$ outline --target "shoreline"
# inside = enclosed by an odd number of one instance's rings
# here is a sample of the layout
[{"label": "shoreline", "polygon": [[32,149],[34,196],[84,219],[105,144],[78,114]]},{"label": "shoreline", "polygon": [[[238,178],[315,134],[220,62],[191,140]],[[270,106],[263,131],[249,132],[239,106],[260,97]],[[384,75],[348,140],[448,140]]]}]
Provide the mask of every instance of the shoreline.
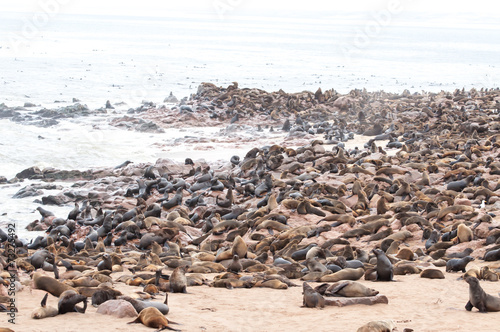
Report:
[{"label": "shoreline", "polygon": [[[151,330],[141,325],[126,326],[131,319],[113,319],[97,314],[92,307],[84,314],[73,313],[35,321],[28,317],[45,293],[37,289],[29,296],[29,255],[46,250],[52,252],[61,275],[72,274],[60,260],[71,261],[70,265],[84,264],[93,280],[105,284],[94,272],[106,252],[117,260],[108,274],[112,282],[107,284],[129,296],[143,287],[125,285],[127,280],[159,270],[170,277],[175,266],[188,265],[188,277],[206,279],[201,286],[188,286],[188,294],[172,294],[168,318],[181,323],[180,330],[220,331],[245,330],[279,331],[292,328],[298,331],[310,330],[312,323],[320,330],[355,330],[370,320],[392,319],[399,328],[430,331],[442,325],[452,330],[466,331],[476,328],[478,313],[468,313],[464,307],[468,297],[467,284],[458,278],[462,273],[444,271],[450,256],[471,249],[474,260],[467,268],[487,266],[499,279],[500,267],[496,261],[485,262],[484,258],[495,250],[500,226],[500,166],[496,160],[500,146],[499,89],[445,92],[436,94],[394,94],[356,90],[343,96],[332,90],[290,94],[242,88],[235,84],[222,88],[204,83],[188,107],[172,109],[152,107],[113,122],[111,126],[123,125],[135,132],[138,124],[150,123],[154,130],[185,127],[201,122],[208,127],[218,122],[222,135],[215,143],[209,135],[202,140],[187,137],[171,142],[200,148],[202,144],[213,145],[214,154],[222,143],[240,147],[243,153],[214,162],[186,155],[185,163],[162,157],[151,163],[133,163],[116,168],[106,167],[88,170],[26,169],[18,176],[40,184],[66,182],[68,186],[45,195],[28,196],[46,203],[50,201],[68,210],[39,217],[29,227],[46,232],[26,247],[18,241],[16,250],[19,279],[26,287],[16,295],[20,301],[19,322],[34,331],[48,328],[63,329],[69,320],[97,327],[104,318],[115,329]],[[364,272],[360,282],[388,297],[389,304],[357,305],[319,309],[302,308],[302,278],[317,287],[334,263],[343,269],[347,268],[340,258],[361,263]],[[395,270],[405,264],[412,267],[412,275],[394,275],[395,282],[374,282],[370,280],[376,261],[371,253],[373,248],[385,248]],[[242,248],[245,267],[241,275],[226,275],[235,289],[216,289],[213,278],[226,272],[234,253]],[[418,275],[425,268],[438,268],[446,279],[427,280]],[[480,320],[481,330],[495,330],[496,314],[492,312]],[[268,278],[275,278],[272,285],[295,284],[284,289],[257,288]],[[481,286],[496,297],[497,283],[481,280]],[[459,227],[473,236],[451,235],[445,240],[441,236]],[[350,137],[371,137],[368,142],[355,148]],[[435,248],[427,245],[431,230],[439,233]],[[307,247],[316,265],[296,253]],[[65,217],[74,203],[88,207]],[[34,202],[33,210],[38,206],[50,211],[51,205]],[[121,236],[131,236],[125,244],[114,244]],[[52,264],[47,261],[49,271],[41,272],[52,277]],[[104,246],[103,240],[109,233],[111,245]],[[48,304],[54,305],[58,298],[51,296]],[[237,289],[241,281],[250,289]],[[146,254],[145,262],[139,263],[141,254]]]}]

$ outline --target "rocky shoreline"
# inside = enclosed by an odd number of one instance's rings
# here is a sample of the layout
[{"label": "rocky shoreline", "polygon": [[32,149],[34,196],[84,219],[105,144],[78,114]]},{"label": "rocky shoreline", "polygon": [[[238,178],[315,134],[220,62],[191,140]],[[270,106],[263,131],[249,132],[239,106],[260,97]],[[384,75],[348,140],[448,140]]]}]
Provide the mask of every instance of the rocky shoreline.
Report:
[{"label": "rocky shoreline", "polygon": [[[46,184],[22,189],[19,195],[39,196],[54,180],[72,183],[57,195],[43,196],[37,203],[45,205],[76,204],[68,216],[53,216],[48,205],[40,209],[41,218],[28,225],[29,229],[48,232],[29,243],[16,238],[17,263],[20,282],[30,283],[27,273],[43,268],[50,276],[54,269],[72,270],[82,263],[91,279],[108,286],[137,279],[140,274],[159,271],[166,280],[173,270],[187,265],[188,287],[210,284],[215,287],[239,288],[265,287],[284,289],[298,285],[298,279],[309,282],[332,282],[346,279],[337,273],[348,273],[348,280],[378,280],[383,273],[371,250],[381,248],[394,275],[419,274],[428,269],[438,269],[446,275],[457,275],[446,267],[453,257],[469,256],[493,273],[487,275],[467,269],[470,275],[493,281],[498,280],[500,252],[500,165],[498,161],[500,129],[500,89],[412,94],[406,91],[401,94],[356,90],[341,96],[334,90],[296,93],[268,92],[257,89],[239,89],[237,82],[224,89],[205,82],[191,98],[172,108],[143,105],[140,110],[111,120],[112,126],[156,132],[187,126],[218,126],[229,132],[233,126],[248,126],[260,131],[285,133],[280,143],[256,146],[245,154],[212,164],[193,156],[182,163],[160,158],[156,163],[125,163],[116,167],[79,171],[30,168],[19,173],[13,181],[36,179]],[[363,147],[348,148],[345,143],[357,134],[372,137]],[[39,267],[31,261],[35,252],[46,252],[47,258]],[[106,274],[95,267],[107,259],[106,254],[114,258]],[[136,285],[154,284],[161,289],[162,281],[142,278]],[[14,110],[1,110],[15,119]],[[69,286],[73,278],[59,278]]]}]

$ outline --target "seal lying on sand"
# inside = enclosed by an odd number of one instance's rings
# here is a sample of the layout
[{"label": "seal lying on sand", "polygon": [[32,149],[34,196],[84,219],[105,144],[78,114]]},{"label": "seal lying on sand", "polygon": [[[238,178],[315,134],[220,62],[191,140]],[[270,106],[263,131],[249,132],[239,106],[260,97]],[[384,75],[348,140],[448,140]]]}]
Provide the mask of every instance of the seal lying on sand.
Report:
[{"label": "seal lying on sand", "polygon": [[31,318],[36,319],[41,319],[49,317],[53,317],[57,315],[58,314],[58,310],[56,308],[48,306],[47,308],[46,304],[47,298],[49,293],[46,293],[41,302],[41,307],[37,308],[32,312],[31,317]]},{"label": "seal lying on sand", "polygon": [[133,321],[128,323],[129,324],[137,323],[141,323],[148,327],[158,328],[157,332],[165,329],[176,331],[181,331],[172,328],[168,324],[178,324],[168,320],[159,310],[153,307],[149,307],[141,311],[137,319]]}]

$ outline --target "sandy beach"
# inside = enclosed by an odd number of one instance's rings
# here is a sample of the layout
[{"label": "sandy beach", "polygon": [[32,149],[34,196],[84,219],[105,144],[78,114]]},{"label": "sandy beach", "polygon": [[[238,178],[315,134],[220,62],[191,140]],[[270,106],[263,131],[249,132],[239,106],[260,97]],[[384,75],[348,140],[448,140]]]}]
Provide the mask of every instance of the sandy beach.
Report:
[{"label": "sandy beach", "polygon": [[[469,313],[463,308],[468,300],[468,286],[463,280],[457,280],[461,273],[447,273],[445,279],[441,280],[422,279],[417,275],[397,276],[395,282],[383,282],[359,281],[368,287],[378,290],[389,298],[389,304],[355,305],[343,307],[302,308],[302,287],[294,287],[284,290],[261,288],[227,290],[205,286],[190,287],[187,294],[170,294],[169,299],[170,311],[167,318],[182,325],[172,326],[186,331],[304,331],[355,331],[368,321],[393,319],[400,332],[405,328],[411,328],[415,331],[498,331],[498,318],[496,313],[481,314],[475,310]],[[77,332],[90,329],[97,331],[149,331],[153,330],[140,324],[126,325],[133,319],[97,314],[96,309],[90,306],[85,314],[71,313],[41,320],[34,320],[30,318],[31,311],[38,305],[45,292],[27,289],[17,294],[16,299],[19,305],[15,331],[66,331]],[[481,282],[485,291],[491,294],[497,294],[500,288],[497,282]],[[143,288],[117,284],[117,289],[126,294],[141,290]],[[57,306],[57,298],[49,296],[48,305]],[[159,294],[158,301],[164,298]],[[6,319],[2,318],[5,327]],[[301,281],[294,280],[298,285]]]}]

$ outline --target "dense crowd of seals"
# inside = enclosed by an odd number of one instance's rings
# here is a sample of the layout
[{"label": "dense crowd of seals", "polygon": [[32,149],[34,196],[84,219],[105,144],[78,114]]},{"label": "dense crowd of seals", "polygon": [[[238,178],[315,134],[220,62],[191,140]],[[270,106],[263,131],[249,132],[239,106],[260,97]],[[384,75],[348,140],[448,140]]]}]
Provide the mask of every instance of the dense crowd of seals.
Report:
[{"label": "dense crowd of seals", "polygon": [[[379,291],[354,283],[362,278],[379,282],[391,282],[402,274],[421,274],[422,278],[460,277],[454,271],[465,271],[469,261],[498,261],[500,257],[500,225],[497,220],[500,203],[500,164],[497,160],[500,144],[500,91],[491,89],[434,93],[396,94],[358,90],[342,96],[333,90],[288,94],[282,91],[269,93],[258,89],[240,89],[236,83],[224,89],[205,82],[187,104],[168,111],[153,108],[142,116],[170,125],[193,119],[219,124],[244,122],[271,130],[287,131],[290,137],[303,137],[309,142],[301,146],[274,144],[252,148],[245,156],[235,156],[225,162],[211,164],[188,158],[183,165],[164,158],[151,165],[127,163],[115,169],[86,173],[86,179],[74,178],[75,186],[59,194],[75,206],[67,216],[54,216],[47,207],[37,209],[42,217],[29,225],[29,229],[46,231],[46,235],[29,242],[16,238],[16,265],[31,274],[34,287],[60,298],[58,314],[73,311],[84,313],[89,297],[96,306],[111,300],[122,299],[131,303],[139,315],[135,321],[151,327],[172,329],[164,315],[169,312],[168,304],[148,299],[135,298],[113,291],[113,284],[120,282],[132,286],[145,286],[144,294],[196,293],[192,287],[204,285],[227,288],[267,287],[281,289],[298,286],[296,279],[303,280],[303,307],[325,307],[324,296],[375,296]],[[477,279],[483,274],[478,269],[473,276],[464,276],[472,290],[466,310],[492,311],[500,300],[483,292]],[[356,135],[371,136],[364,146],[348,149],[344,143]],[[499,264],[493,263],[486,269],[488,280],[498,280]],[[33,319],[53,316],[54,310],[36,309]],[[326,283],[314,288],[308,282]]]}]

